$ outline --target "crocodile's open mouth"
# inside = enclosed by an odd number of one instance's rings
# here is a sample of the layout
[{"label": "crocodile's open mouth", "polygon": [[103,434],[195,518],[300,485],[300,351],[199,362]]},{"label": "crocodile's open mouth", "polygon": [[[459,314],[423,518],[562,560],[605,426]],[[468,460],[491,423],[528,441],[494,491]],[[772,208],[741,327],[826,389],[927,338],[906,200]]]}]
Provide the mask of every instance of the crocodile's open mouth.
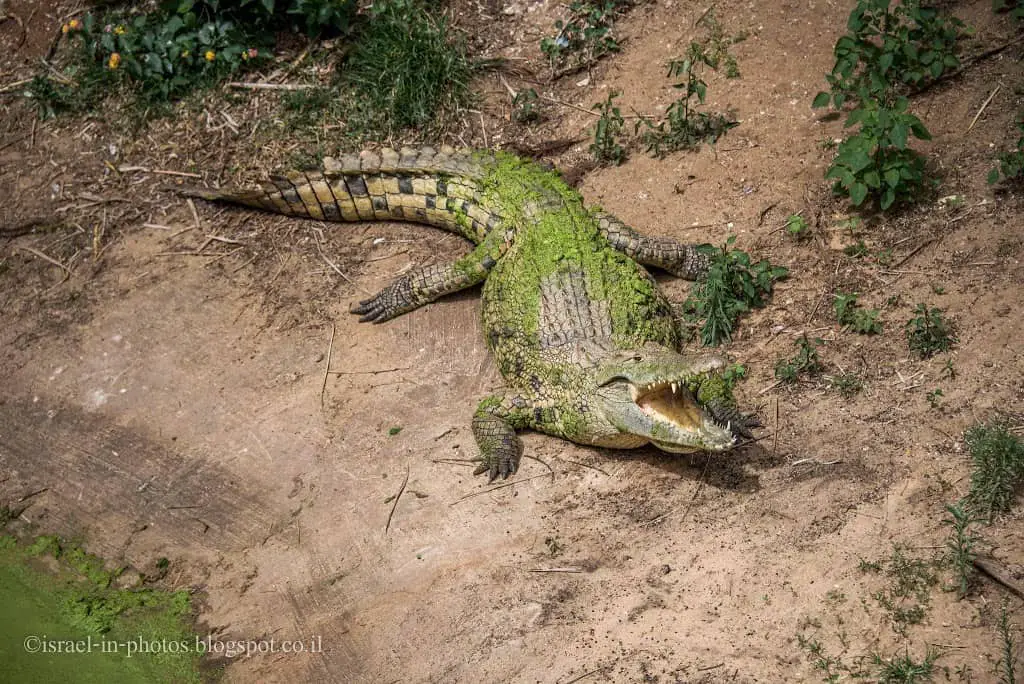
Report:
[{"label": "crocodile's open mouth", "polygon": [[[666,439],[661,439],[656,426],[650,437],[652,443],[660,449],[676,453],[687,453],[703,449],[716,451],[730,448],[734,442],[730,425],[720,425],[704,410],[689,389],[681,381],[668,381],[641,386],[631,385],[631,395],[638,408],[651,419],[653,425],[671,429],[672,434],[665,434]],[[682,435],[700,435],[701,439],[692,444],[678,438]]]}]

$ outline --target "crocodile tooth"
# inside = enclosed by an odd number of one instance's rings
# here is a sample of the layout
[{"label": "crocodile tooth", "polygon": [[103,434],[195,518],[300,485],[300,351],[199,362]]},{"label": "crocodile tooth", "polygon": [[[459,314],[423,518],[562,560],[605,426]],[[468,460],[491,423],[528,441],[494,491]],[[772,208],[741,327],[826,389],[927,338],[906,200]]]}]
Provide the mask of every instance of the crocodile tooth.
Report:
[{"label": "crocodile tooth", "polygon": [[732,432],[731,427],[731,420],[729,421],[727,421],[726,429],[728,432]]},{"label": "crocodile tooth", "polygon": [[671,385],[671,389],[673,394],[675,394],[678,392],[678,388],[676,383],[672,381]]}]

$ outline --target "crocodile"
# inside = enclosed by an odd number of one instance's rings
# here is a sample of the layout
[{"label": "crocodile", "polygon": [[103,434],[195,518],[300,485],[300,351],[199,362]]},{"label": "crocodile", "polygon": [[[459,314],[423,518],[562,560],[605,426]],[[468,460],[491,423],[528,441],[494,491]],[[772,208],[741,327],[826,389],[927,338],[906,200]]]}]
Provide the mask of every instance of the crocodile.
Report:
[{"label": "crocodile", "polygon": [[758,424],[755,417],[739,413],[723,372],[727,362],[722,356],[679,352],[681,335],[671,306],[644,264],[692,281],[707,271],[710,261],[706,248],[670,239],[643,235],[599,208],[589,208],[555,171],[506,153],[457,150],[446,146],[358,153],[325,159],[324,170],[273,176],[261,189],[236,191],[192,189],[186,195],[323,221],[412,221],[455,232],[476,245],[468,254],[451,262],[413,269],[350,310],[363,322],[383,323],[441,297],[482,283],[482,318],[486,340],[508,388],[482,399],[472,418],[472,430],[479,450],[477,474],[506,478],[518,470],[523,448],[516,430],[530,429],[586,445],[625,449],[651,444],[666,452],[728,452]]}]

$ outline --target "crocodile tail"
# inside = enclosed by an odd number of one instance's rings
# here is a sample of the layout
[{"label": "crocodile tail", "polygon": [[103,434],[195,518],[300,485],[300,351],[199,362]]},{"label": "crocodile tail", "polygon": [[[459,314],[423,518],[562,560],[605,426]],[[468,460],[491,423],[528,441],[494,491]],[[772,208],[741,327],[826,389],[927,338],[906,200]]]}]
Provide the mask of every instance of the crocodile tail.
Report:
[{"label": "crocodile tail", "polygon": [[184,195],[214,201],[224,201],[292,216],[331,221],[366,221],[399,220],[423,223],[454,231],[476,242],[499,221],[498,216],[484,208],[478,181],[486,172],[489,159],[484,153],[424,147],[419,149],[385,150],[344,155],[337,160],[325,159],[325,171],[295,172],[274,176],[260,190],[226,191],[197,189],[182,191]]}]

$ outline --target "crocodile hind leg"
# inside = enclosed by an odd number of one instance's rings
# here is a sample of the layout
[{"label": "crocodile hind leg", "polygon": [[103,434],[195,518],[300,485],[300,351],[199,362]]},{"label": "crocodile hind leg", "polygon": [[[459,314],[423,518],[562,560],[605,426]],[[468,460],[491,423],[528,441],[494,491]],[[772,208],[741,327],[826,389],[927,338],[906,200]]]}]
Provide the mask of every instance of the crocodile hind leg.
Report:
[{"label": "crocodile hind leg", "polygon": [[698,245],[686,244],[670,238],[646,236],[633,229],[614,216],[603,212],[598,212],[596,216],[599,230],[614,248],[643,264],[657,267],[684,279],[695,280],[708,271],[710,263],[709,257],[699,249]]},{"label": "crocodile hind leg", "polygon": [[374,296],[359,303],[351,312],[360,316],[360,322],[381,323],[413,310],[446,295],[462,290],[482,282],[504,253],[508,244],[506,236],[497,230],[491,232],[471,253],[449,264],[438,264],[416,269],[398,278]]}]

